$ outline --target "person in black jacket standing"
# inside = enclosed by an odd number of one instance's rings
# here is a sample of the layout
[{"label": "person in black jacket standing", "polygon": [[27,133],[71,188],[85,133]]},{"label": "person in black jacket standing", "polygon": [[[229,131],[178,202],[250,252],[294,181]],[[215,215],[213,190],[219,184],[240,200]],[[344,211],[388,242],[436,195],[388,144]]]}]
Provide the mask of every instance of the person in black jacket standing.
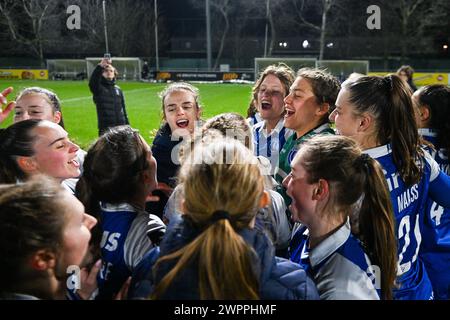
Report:
[{"label": "person in black jacket standing", "polygon": [[414,70],[411,66],[407,65],[403,65],[397,70],[396,74],[403,80],[408,83],[409,86],[412,92],[414,93],[417,89],[416,85],[415,85],[413,80]]},{"label": "person in black jacket standing", "polygon": [[116,69],[112,65],[110,59],[103,58],[92,73],[89,83],[90,90],[93,94],[93,100],[96,105],[98,122],[99,136],[101,135],[110,127],[121,125],[129,124],[129,122],[126,111],[124,97],[122,91],[115,83],[116,78],[118,74]]}]

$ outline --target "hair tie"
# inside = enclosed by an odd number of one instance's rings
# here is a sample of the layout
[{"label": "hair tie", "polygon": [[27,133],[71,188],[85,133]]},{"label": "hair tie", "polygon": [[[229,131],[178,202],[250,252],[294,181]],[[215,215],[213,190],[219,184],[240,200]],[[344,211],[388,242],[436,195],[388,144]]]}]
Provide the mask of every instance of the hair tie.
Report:
[{"label": "hair tie", "polygon": [[372,159],[368,154],[362,153],[356,160],[363,168],[369,176],[370,172],[369,161]]},{"label": "hair tie", "polygon": [[368,163],[366,162],[370,161],[371,157],[367,154],[366,153],[362,153],[359,157],[360,161],[364,162],[362,163]]},{"label": "hair tie", "polygon": [[217,210],[212,214],[211,221],[213,223],[214,223],[220,220],[225,219],[231,221],[231,217],[229,213],[227,211],[223,210]]},{"label": "hair tie", "polygon": [[393,89],[393,84],[392,77],[390,74],[389,76],[385,76],[383,79],[383,82],[386,87],[390,93]]}]

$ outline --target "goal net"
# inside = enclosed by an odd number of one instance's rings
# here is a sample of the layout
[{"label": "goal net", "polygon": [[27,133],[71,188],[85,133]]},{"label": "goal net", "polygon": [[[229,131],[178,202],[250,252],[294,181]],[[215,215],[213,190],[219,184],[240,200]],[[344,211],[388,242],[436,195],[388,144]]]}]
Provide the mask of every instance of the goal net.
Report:
[{"label": "goal net", "polygon": [[[142,64],[140,58],[126,57],[111,57],[112,64],[117,70],[119,74],[118,78],[122,80],[140,80],[141,76]],[[103,58],[101,57],[96,58],[92,57],[88,57],[85,61],[88,76],[90,76],[94,69]]]},{"label": "goal net", "polygon": [[87,78],[86,63],[85,59],[47,59],[47,67],[49,74],[50,79],[57,80],[66,80],[64,79],[73,80],[82,80]]},{"label": "goal net", "polygon": [[317,60],[317,68],[324,69],[326,70],[335,76],[342,82],[352,73],[358,73],[366,75],[369,71],[369,60]]},{"label": "goal net", "polygon": [[301,68],[306,67],[323,69],[329,72],[335,76],[342,82],[352,73],[368,74],[369,70],[369,60],[319,60],[312,58],[303,58],[281,57],[272,57],[270,58],[255,58],[255,81],[259,76],[261,72],[263,72],[266,67],[273,64],[284,63],[291,67],[296,72]]},{"label": "goal net", "polygon": [[264,71],[267,66],[280,63],[284,63],[290,67],[296,72],[299,69],[305,67],[310,67],[314,68],[316,65],[316,58],[302,58],[272,57],[270,58],[255,58],[255,80],[259,78],[260,73]]}]

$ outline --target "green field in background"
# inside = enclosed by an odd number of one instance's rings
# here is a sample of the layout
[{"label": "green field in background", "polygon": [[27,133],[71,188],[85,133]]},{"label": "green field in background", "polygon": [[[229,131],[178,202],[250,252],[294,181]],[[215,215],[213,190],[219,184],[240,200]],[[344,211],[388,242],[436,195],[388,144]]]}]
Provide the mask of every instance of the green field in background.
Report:
[{"label": "green field in background", "polygon": [[[10,80],[12,81],[0,81],[1,91],[8,86],[14,86],[14,91],[10,96],[12,100],[23,87],[34,86],[39,86],[54,90],[61,100],[65,126],[71,139],[85,149],[97,138],[98,133],[96,112],[87,81],[42,81]],[[119,82],[118,84],[124,92],[126,107],[131,126],[139,130],[146,140],[150,143],[161,122],[161,104],[158,94],[167,84],[136,82]],[[199,88],[204,119],[225,112],[236,112],[245,116],[251,93],[251,85],[241,84],[193,84]],[[4,127],[12,123],[11,115],[0,127]]]}]

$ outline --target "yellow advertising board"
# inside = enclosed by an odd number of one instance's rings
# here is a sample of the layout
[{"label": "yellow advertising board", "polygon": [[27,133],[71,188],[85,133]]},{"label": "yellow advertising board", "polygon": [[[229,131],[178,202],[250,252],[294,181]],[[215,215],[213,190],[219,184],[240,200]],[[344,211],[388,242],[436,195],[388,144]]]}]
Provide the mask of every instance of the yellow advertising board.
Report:
[{"label": "yellow advertising board", "polygon": [[[449,78],[449,74],[447,73],[428,73],[416,72],[413,76],[413,80],[416,86],[420,87],[421,86],[436,84],[450,85]],[[369,72],[368,75],[375,76],[384,76],[392,73],[384,72]]]},{"label": "yellow advertising board", "polygon": [[27,80],[48,80],[48,70],[44,69],[0,69],[0,80],[16,80],[20,79]]}]

